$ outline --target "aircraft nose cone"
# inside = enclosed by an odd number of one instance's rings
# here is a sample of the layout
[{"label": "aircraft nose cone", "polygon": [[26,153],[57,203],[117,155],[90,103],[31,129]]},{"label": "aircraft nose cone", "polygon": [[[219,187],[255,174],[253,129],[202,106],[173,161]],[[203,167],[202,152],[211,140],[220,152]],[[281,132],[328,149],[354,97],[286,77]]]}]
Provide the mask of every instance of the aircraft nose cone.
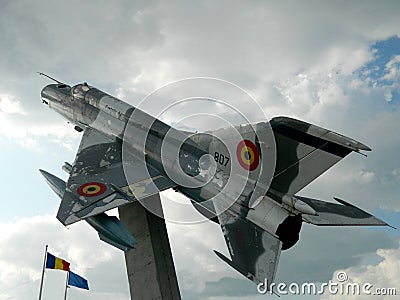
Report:
[{"label": "aircraft nose cone", "polygon": [[46,90],[47,86],[45,87],[41,90],[41,97],[42,103],[46,104],[47,106],[49,103],[48,99],[49,100],[46,96]]},{"label": "aircraft nose cone", "polygon": [[46,104],[57,103],[62,103],[66,101],[71,95],[71,87],[65,84],[61,83],[57,84],[50,84],[44,87],[41,92],[41,96],[42,102]]},{"label": "aircraft nose cone", "polygon": [[56,85],[55,84],[51,84],[46,86],[41,90],[41,97],[42,103],[47,104],[47,105],[51,102],[55,100],[55,94],[54,89]]}]

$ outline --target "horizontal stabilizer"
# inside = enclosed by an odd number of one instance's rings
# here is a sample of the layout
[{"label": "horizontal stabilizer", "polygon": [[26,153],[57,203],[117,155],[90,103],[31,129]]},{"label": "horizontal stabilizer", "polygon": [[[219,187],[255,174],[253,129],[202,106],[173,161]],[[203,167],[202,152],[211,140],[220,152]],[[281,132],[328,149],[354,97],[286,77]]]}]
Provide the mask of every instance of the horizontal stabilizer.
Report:
[{"label": "horizontal stabilizer", "polygon": [[303,197],[297,196],[295,197],[310,205],[318,214],[318,216],[307,215],[303,215],[303,221],[320,226],[389,226],[387,223],[379,219],[359,208],[343,200],[336,198],[334,198],[339,204]]}]

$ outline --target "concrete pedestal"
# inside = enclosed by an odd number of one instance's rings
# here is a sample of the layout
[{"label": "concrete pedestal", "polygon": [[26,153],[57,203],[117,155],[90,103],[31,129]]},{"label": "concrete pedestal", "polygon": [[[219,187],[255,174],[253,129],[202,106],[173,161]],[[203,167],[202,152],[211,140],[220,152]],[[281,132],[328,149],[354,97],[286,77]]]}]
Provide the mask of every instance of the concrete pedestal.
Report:
[{"label": "concrete pedestal", "polygon": [[[164,219],[157,216],[145,209],[138,201],[121,207],[119,207],[119,215],[122,222],[135,238],[136,242],[135,248],[125,253],[125,257],[130,288],[131,300],[169,299],[181,299],[171,251],[165,223]],[[145,199],[146,203],[151,202],[152,209],[156,209],[161,216],[162,210],[159,193]]]}]

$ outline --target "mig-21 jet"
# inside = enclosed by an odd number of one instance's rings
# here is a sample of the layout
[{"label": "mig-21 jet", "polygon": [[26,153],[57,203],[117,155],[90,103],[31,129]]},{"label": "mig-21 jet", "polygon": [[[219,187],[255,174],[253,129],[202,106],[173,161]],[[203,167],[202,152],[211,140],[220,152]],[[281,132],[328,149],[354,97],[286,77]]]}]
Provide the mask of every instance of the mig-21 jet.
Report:
[{"label": "mig-21 jet", "polygon": [[74,164],[65,163],[63,168],[69,175],[67,183],[46,171],[40,170],[50,186],[62,200],[57,215],[58,220],[66,226],[84,219],[97,230],[101,239],[120,249],[126,251],[134,247],[135,240],[118,219],[107,215],[106,211],[138,200],[146,206],[146,198],[167,189],[173,189],[188,197],[196,209],[210,220],[219,223],[224,235],[230,258],[215,250],[216,255],[240,273],[256,283],[273,283],[281,250],[289,249],[298,241],[301,228],[303,222],[321,226],[379,226],[388,224],[343,200],[335,198],[338,203],[327,202],[297,195],[302,189],[351,152],[371,151],[369,147],[359,142],[329,130],[296,119],[285,117],[275,117],[268,122],[264,121],[199,133],[182,131],[174,128],[145,112],[85,83],[73,86],[57,81],[44,87],[41,93],[42,102],[68,120],[83,135]]}]

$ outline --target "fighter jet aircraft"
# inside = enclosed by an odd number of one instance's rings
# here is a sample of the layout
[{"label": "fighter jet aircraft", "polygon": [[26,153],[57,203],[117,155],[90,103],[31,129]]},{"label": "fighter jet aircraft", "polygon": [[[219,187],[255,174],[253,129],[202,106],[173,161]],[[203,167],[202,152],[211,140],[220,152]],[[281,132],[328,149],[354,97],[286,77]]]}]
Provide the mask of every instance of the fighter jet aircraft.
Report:
[{"label": "fighter jet aircraft", "polygon": [[338,203],[327,202],[296,195],[307,185],[351,152],[371,151],[370,148],[359,142],[318,126],[288,117],[276,117],[270,120],[202,133],[191,133],[178,130],[142,111],[86,83],[73,86],[57,81],[44,87],[41,93],[42,102],[68,120],[83,136],[73,165],[66,163],[62,168],[70,175],[66,183],[48,172],[40,170],[51,187],[62,200],[57,215],[58,220],[66,226],[84,219],[97,230],[101,239],[125,251],[133,247],[136,241],[117,218],[106,216],[105,211],[135,201],[145,201],[146,197],[171,188],[187,196],[198,211],[220,225],[230,254],[230,259],[215,250],[216,255],[240,273],[256,283],[273,282],[281,250],[289,249],[298,241],[301,228],[303,222],[321,226],[379,226],[387,224],[368,213],[343,200],[334,198]]}]

